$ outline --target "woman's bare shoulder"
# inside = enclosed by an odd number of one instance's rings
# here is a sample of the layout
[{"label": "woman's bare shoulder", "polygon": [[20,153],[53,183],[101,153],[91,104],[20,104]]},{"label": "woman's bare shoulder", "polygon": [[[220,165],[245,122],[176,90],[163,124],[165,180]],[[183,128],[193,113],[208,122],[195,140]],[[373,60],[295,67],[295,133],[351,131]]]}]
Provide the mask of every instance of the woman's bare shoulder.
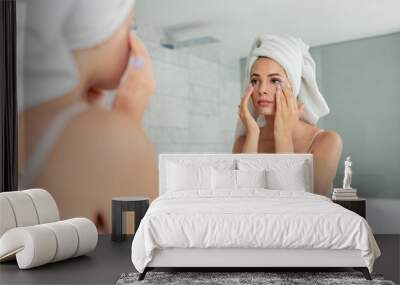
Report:
[{"label": "woman's bare shoulder", "polygon": [[323,131],[319,133],[314,143],[312,152],[315,153],[328,154],[333,152],[333,151],[342,153],[341,152],[343,145],[341,136],[336,132],[334,131],[328,130],[330,131]]}]

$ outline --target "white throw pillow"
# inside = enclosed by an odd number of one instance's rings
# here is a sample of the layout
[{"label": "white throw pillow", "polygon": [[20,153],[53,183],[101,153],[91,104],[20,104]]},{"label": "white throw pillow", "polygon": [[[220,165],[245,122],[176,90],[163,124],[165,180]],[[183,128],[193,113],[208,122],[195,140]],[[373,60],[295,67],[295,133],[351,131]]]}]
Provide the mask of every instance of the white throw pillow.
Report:
[{"label": "white throw pillow", "polygon": [[308,181],[306,173],[304,168],[307,165],[303,164],[299,164],[294,167],[289,168],[273,169],[266,170],[267,182],[267,189],[278,190],[303,191],[307,191],[308,187]]},{"label": "white throw pillow", "polygon": [[232,190],[236,190],[236,170],[230,169],[218,169],[214,168],[213,167],[212,172],[213,190],[227,189]]},{"label": "white throw pillow", "polygon": [[167,168],[168,166],[167,187],[167,191],[180,191],[198,189],[205,189],[210,190],[212,186],[211,169],[213,169],[209,166],[203,166],[183,165],[169,162]]},{"label": "white throw pillow", "polygon": [[265,169],[261,170],[236,170],[237,176],[237,188],[267,188],[267,180],[266,173]]}]

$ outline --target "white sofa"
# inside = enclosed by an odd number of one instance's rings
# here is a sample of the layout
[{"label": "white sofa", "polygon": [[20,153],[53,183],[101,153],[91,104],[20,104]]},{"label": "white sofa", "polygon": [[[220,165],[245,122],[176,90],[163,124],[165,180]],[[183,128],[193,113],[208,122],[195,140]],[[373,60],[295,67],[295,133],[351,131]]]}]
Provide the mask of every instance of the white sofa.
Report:
[{"label": "white sofa", "polygon": [[50,193],[42,189],[28,189],[30,190],[7,192],[0,193],[0,262],[16,259],[20,269],[26,269],[82,255],[94,250],[97,244],[98,236],[97,230],[93,222],[85,218],[76,218],[60,221],[60,217],[57,205]]}]

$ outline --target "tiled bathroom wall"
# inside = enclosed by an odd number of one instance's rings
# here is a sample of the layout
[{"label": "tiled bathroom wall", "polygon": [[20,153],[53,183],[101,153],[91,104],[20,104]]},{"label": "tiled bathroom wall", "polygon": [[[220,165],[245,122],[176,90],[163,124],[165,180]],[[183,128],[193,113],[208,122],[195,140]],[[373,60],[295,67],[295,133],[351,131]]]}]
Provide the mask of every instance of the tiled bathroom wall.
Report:
[{"label": "tiled bathroom wall", "polygon": [[227,65],[221,62],[219,56],[218,44],[213,44],[199,48],[178,49],[174,50],[162,47],[159,43],[144,39],[144,43],[149,51],[152,60],[156,84],[156,92],[152,98],[145,114],[144,125],[155,147],[157,154],[168,152],[232,152],[234,132],[237,118],[237,106],[241,97],[240,70],[239,62]]}]

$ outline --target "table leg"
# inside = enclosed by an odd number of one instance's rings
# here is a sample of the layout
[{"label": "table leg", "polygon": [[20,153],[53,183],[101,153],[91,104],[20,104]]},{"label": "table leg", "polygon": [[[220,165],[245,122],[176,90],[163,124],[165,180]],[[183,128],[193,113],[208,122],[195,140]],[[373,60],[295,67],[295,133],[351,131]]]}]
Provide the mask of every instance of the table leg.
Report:
[{"label": "table leg", "polygon": [[112,202],[112,240],[115,241],[122,241],[124,238],[123,232],[125,219],[123,218],[124,214],[121,203],[117,203],[113,201]]}]

